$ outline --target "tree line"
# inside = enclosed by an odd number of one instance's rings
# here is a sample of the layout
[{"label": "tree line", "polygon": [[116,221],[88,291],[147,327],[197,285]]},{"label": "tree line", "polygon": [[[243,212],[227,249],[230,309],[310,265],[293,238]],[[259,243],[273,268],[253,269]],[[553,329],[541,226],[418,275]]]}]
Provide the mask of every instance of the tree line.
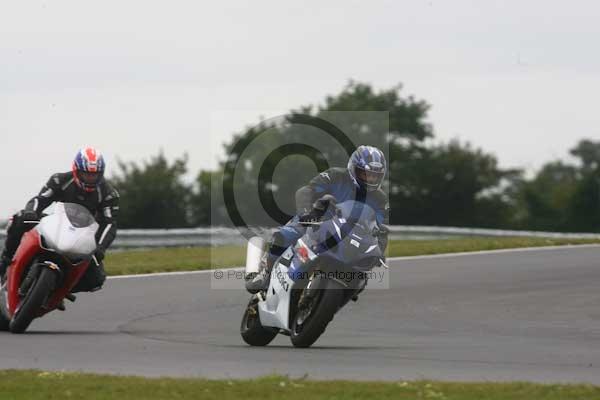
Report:
[{"label": "tree line", "polygon": [[[411,96],[403,96],[400,85],[378,92],[366,83],[350,82],[339,94],[327,97],[320,106],[304,106],[277,121],[259,121],[255,126],[235,135],[224,146],[226,156],[216,171],[200,171],[193,182],[187,182],[188,160],[186,155],[171,162],[161,153],[142,163],[119,162],[118,171],[111,179],[121,193],[120,226],[124,228],[175,228],[226,224],[227,207],[234,200],[223,196],[223,192],[235,192],[236,207],[247,223],[260,225],[280,223],[285,213],[276,221],[255,210],[265,209],[265,201],[273,201],[288,214],[293,213],[294,192],[325,166],[346,166],[347,154],[339,144],[324,139],[319,145],[317,153],[312,146],[301,147],[292,155],[282,154],[287,143],[305,143],[308,130],[293,123],[298,115],[330,121],[340,127],[356,143],[376,145],[385,149],[389,163],[389,178],[385,188],[389,194],[392,224],[454,226],[559,231],[600,232],[600,142],[581,140],[569,151],[573,161],[554,160],[547,163],[531,178],[527,178],[522,169],[501,169],[495,155],[458,140],[441,143],[434,141],[433,127],[427,121],[429,103]],[[375,117],[382,111],[388,112],[384,121],[376,118],[362,120],[366,112],[373,112]]]}]

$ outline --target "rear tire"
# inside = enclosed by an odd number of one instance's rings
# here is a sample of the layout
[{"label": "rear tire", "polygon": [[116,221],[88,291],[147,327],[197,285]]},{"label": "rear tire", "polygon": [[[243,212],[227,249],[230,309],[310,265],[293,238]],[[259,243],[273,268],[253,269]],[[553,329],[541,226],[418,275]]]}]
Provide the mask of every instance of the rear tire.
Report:
[{"label": "rear tire", "polygon": [[344,292],[342,288],[329,284],[328,288],[319,290],[318,296],[319,296],[318,302],[314,307],[309,317],[300,326],[298,323],[298,318],[294,317],[292,322],[290,338],[292,343],[295,347],[304,348],[310,347],[323,333],[342,303]]},{"label": "rear tire", "polygon": [[263,327],[260,321],[260,317],[257,306],[257,302],[254,298],[247,306],[242,319],[240,332],[244,342],[251,346],[266,346],[278,335],[279,330],[275,328],[271,328]]},{"label": "rear tire", "polygon": [[10,322],[9,328],[12,333],[23,333],[35,318],[41,306],[43,306],[48,297],[55,287],[57,280],[57,273],[48,268],[42,268],[41,272],[23,301],[23,303],[16,314]]}]

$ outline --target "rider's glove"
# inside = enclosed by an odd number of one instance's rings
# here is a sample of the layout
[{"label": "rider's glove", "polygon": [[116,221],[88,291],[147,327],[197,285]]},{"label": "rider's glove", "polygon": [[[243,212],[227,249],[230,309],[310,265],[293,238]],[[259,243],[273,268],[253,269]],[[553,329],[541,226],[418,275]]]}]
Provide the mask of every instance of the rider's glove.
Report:
[{"label": "rider's glove", "polygon": [[309,210],[311,211],[306,211],[300,214],[299,217],[299,222],[302,223],[309,223],[318,221],[319,217],[319,215],[313,210]]},{"label": "rider's glove", "polygon": [[331,205],[335,205],[336,204],[336,200],[334,196],[332,195],[327,194],[316,200],[313,205],[312,208],[314,212],[323,215]]},{"label": "rider's glove", "polygon": [[16,216],[22,224],[26,222],[31,223],[35,223],[39,222],[39,217],[37,213],[33,211],[29,210],[22,210]]},{"label": "rider's glove", "polygon": [[327,194],[316,200],[313,204],[311,209],[306,209],[299,213],[299,221],[302,223],[316,222],[320,220],[325,214],[331,205],[335,205],[336,201],[334,196]]},{"label": "rider's glove", "polygon": [[388,236],[389,232],[390,232],[389,228],[385,225],[381,224],[376,229],[376,230],[375,234],[378,236]]}]

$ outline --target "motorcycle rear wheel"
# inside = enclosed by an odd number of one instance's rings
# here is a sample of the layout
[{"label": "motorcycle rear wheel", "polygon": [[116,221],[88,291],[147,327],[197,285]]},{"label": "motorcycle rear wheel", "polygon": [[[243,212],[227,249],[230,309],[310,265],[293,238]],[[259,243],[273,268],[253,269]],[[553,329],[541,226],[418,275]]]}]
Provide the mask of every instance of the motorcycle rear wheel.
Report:
[{"label": "motorcycle rear wheel", "polygon": [[10,332],[19,334],[24,332],[35,318],[38,311],[44,304],[50,294],[54,290],[57,280],[57,273],[50,269],[46,268],[42,268],[39,275],[24,299],[20,308],[10,322],[9,327]]}]

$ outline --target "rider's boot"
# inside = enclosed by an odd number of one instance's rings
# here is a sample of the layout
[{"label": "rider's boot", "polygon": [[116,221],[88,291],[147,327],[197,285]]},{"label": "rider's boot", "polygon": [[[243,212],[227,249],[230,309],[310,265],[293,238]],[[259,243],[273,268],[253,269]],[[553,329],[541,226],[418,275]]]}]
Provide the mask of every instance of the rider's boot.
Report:
[{"label": "rider's boot", "polygon": [[[68,293],[65,297],[65,299],[70,300],[68,301],[74,302],[76,301],[76,297],[74,294],[70,293]],[[61,311],[65,311],[66,307],[65,306],[64,300],[61,300],[61,301],[57,306],[56,308]]]},{"label": "rider's boot", "polygon": [[275,259],[275,257],[271,256],[268,251],[262,256],[260,268],[258,273],[253,273],[249,274],[245,277],[246,281],[245,285],[246,289],[249,293],[254,294],[259,292],[268,288],[268,285],[271,272]]}]

